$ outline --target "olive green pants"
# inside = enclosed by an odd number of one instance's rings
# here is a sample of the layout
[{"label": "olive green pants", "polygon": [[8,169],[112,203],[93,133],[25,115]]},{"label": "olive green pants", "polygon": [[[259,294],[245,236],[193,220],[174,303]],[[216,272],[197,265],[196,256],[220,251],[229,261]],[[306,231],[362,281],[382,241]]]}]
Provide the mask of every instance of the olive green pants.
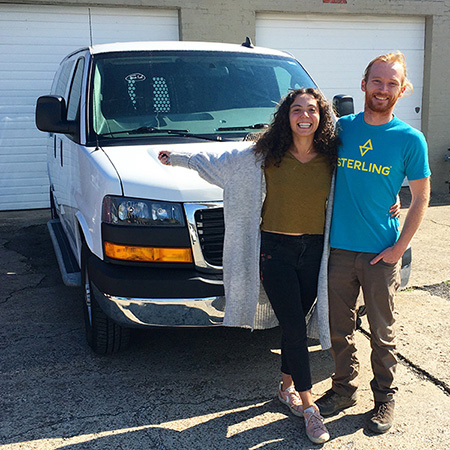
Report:
[{"label": "olive green pants", "polygon": [[375,401],[384,402],[392,399],[397,389],[394,384],[394,380],[397,362],[395,354],[394,309],[394,295],[400,284],[400,261],[396,264],[389,264],[382,261],[370,266],[370,262],[377,254],[356,252],[337,249],[331,249],[329,264],[329,297],[332,352],[335,364],[335,372],[332,378],[332,389],[339,394],[350,397],[355,393],[358,386],[357,378],[359,370],[359,364],[356,354],[355,342],[357,298],[361,288],[363,292],[370,329],[371,357],[371,363],[373,374],[371,385]]}]

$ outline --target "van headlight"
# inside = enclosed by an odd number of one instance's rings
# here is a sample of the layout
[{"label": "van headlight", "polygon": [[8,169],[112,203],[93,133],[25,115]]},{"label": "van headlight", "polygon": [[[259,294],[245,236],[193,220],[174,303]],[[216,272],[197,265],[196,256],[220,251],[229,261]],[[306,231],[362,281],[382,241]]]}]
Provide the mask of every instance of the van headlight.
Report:
[{"label": "van headlight", "polygon": [[185,221],[181,204],[161,201],[122,197],[109,196],[105,196],[103,200],[102,213],[102,221],[106,223],[117,225],[166,226],[175,226],[180,227],[185,226]]}]

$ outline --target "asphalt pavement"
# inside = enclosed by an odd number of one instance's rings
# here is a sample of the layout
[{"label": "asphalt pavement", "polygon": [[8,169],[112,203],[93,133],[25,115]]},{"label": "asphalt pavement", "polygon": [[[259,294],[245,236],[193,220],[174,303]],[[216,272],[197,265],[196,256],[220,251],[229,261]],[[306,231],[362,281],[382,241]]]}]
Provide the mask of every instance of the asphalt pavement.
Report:
[{"label": "asphalt pavement", "polygon": [[[224,328],[194,329],[153,329],[140,331],[135,334],[131,348],[125,352],[105,357],[94,354],[85,343],[80,288],[68,288],[62,282],[46,224],[50,217],[49,210],[0,212],[0,449],[72,450],[199,449],[347,449],[444,450],[450,448],[450,195],[434,196],[423,224],[413,241],[413,267],[409,286],[396,297],[399,363],[397,377],[399,391],[396,400],[396,419],[393,428],[385,435],[374,435],[364,429],[366,414],[371,408],[368,326],[363,319],[363,330],[356,333],[361,366],[359,400],[355,406],[325,420],[332,439],[322,446],[310,443],[305,434],[302,420],[292,415],[276,398],[279,375],[279,329],[251,332],[247,330]],[[313,393],[317,397],[330,387],[333,362],[329,351],[321,351],[316,341],[310,341],[311,363],[314,382]],[[402,199],[404,207],[408,205],[408,195],[404,192]]]}]

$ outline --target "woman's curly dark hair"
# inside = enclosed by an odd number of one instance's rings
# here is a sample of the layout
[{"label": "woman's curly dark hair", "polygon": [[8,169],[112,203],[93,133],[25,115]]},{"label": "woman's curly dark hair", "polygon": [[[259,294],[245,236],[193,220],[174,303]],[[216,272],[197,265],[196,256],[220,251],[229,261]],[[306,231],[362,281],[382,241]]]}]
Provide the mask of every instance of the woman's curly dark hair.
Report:
[{"label": "woman's curly dark hair", "polygon": [[293,142],[292,131],[290,126],[289,115],[290,108],[296,97],[302,94],[308,94],[314,97],[317,101],[319,108],[320,119],[318,128],[315,133],[313,142],[314,148],[318,153],[326,156],[329,160],[331,167],[334,168],[337,162],[337,153],[338,139],[335,133],[335,124],[333,118],[332,107],[319,90],[312,88],[303,88],[290,91],[282,101],[274,114],[273,120],[269,128],[256,139],[254,150],[257,155],[262,155],[264,162],[264,167],[268,167],[272,165],[279,166],[284,155]]}]

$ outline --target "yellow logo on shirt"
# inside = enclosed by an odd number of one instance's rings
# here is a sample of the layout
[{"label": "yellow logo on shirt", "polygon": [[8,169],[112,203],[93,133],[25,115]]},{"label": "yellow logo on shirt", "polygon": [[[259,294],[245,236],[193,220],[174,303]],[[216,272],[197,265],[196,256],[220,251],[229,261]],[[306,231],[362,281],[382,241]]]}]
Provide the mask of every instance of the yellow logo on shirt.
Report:
[{"label": "yellow logo on shirt", "polygon": [[362,146],[360,146],[361,156],[364,156],[369,150],[373,150],[372,144],[370,139]]}]

